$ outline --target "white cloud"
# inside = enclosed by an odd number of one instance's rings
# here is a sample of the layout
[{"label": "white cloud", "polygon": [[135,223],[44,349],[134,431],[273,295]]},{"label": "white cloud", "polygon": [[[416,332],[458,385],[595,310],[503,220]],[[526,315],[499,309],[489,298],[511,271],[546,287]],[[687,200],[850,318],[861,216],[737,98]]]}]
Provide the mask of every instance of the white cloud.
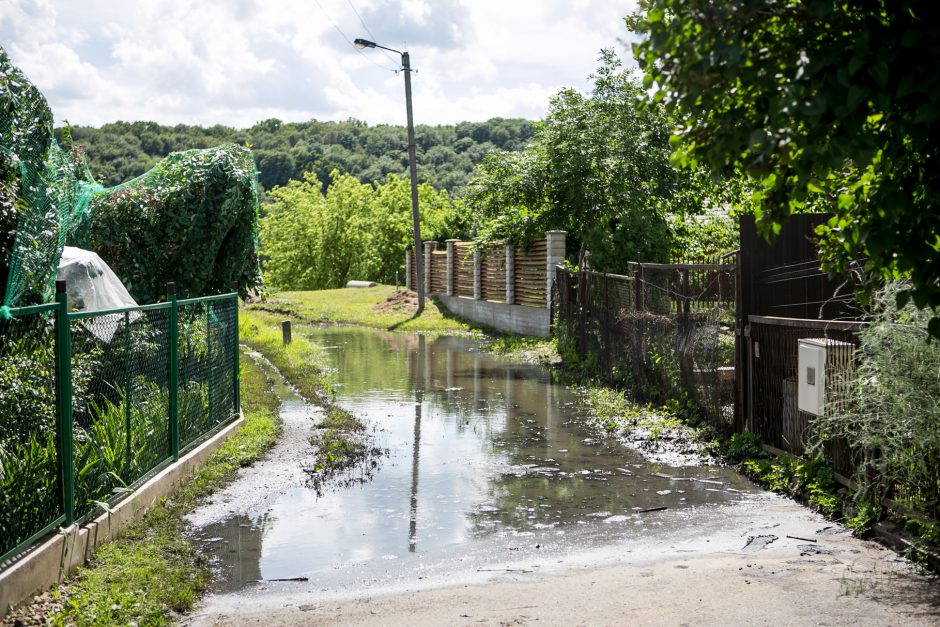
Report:
[{"label": "white cloud", "polygon": [[[389,71],[398,65],[397,55],[377,50],[358,51],[345,40],[364,36],[395,49],[409,48],[417,74],[413,76],[416,122],[434,124],[486,119],[493,116],[538,118],[545,114],[549,96],[565,85],[586,89],[600,48],[614,46],[626,35],[622,20],[635,2],[602,0],[497,2],[493,0],[148,0],[135,1],[3,0],[0,4],[0,43],[48,98],[58,121],[96,125],[115,120],[152,120],[164,123],[225,124],[243,128],[269,116],[288,120],[360,118],[370,123],[404,123],[402,76]],[[365,28],[352,7],[356,7],[371,34]]]}]

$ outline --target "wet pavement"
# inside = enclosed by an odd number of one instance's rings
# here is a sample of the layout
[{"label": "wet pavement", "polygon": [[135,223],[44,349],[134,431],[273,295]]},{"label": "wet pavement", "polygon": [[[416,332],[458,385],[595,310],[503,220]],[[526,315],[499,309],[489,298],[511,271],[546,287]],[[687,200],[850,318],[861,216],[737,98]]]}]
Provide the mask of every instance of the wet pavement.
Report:
[{"label": "wet pavement", "polygon": [[363,419],[373,432],[375,446],[388,450],[370,482],[351,488],[327,488],[320,497],[304,483],[303,463],[312,453],[307,442],[319,413],[282,385],[284,436],[265,460],[242,472],[242,477],[191,516],[204,551],[214,561],[215,577],[203,612],[268,603],[275,607],[302,599],[337,599],[426,585],[478,580],[490,574],[556,568],[560,565],[613,563],[629,554],[633,560],[669,552],[694,552],[712,542],[743,550],[742,522],[756,530],[774,528],[773,515],[766,507],[780,502],[731,470],[717,467],[674,467],[652,464],[636,452],[592,431],[576,396],[538,367],[506,363],[481,352],[476,341],[450,337],[434,338],[336,327],[300,329],[329,351],[335,371],[337,403]]}]

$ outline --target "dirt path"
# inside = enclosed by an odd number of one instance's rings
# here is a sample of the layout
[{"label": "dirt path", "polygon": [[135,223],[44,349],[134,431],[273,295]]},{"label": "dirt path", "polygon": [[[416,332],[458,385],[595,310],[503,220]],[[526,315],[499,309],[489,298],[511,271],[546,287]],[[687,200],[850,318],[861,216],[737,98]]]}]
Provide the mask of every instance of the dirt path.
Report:
[{"label": "dirt path", "polygon": [[940,623],[940,587],[936,580],[920,576],[909,565],[875,543],[858,540],[795,503],[781,500],[763,517],[729,532],[710,537],[704,529],[701,541],[680,543],[650,552],[628,549],[614,566],[597,566],[591,555],[556,568],[510,564],[492,570],[490,581],[452,585],[436,583],[407,582],[410,589],[335,600],[258,585],[245,604],[227,608],[218,604],[188,618],[186,625],[428,625],[569,625],[680,624],[713,625],[935,625]]}]

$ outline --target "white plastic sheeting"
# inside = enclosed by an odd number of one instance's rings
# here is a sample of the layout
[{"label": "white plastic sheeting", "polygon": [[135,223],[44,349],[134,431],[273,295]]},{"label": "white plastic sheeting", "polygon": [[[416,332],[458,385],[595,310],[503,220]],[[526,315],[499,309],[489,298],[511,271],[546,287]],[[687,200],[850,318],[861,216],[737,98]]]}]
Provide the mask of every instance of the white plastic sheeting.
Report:
[{"label": "white plastic sheeting", "polygon": [[[137,304],[119,279],[106,263],[94,252],[72,247],[64,247],[57,271],[57,279],[65,280],[70,311],[99,311],[136,306]],[[116,324],[84,324],[85,328],[104,342],[110,342],[119,325],[118,320],[124,317],[119,314],[113,314]],[[129,320],[134,321],[141,315],[137,312],[131,312]]]}]

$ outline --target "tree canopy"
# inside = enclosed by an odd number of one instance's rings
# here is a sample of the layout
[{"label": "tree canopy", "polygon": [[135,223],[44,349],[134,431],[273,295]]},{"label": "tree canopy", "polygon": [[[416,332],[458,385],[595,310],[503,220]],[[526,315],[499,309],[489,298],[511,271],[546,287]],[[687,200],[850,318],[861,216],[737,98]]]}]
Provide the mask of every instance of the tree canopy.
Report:
[{"label": "tree canopy", "polygon": [[[286,185],[289,180],[303,180],[305,172],[314,173],[323,184],[329,183],[332,170],[350,173],[364,183],[384,182],[389,173],[402,177],[408,174],[407,138],[405,126],[383,125],[370,126],[355,119],[339,122],[312,121],[288,124],[276,119],[268,119],[242,130],[216,125],[208,128],[186,125],[166,126],[150,122],[116,122],[96,128],[80,126],[70,127],[72,142],[83,146],[92,172],[104,185],[117,185],[146,171],[171,152],[193,148],[205,148],[228,142],[250,146],[258,164],[260,184],[265,189]],[[493,118],[487,121],[438,126],[418,125],[416,129],[419,180],[454,193],[465,185],[474,167],[489,149],[518,150],[524,148],[532,134],[532,123],[522,119]],[[64,128],[56,132],[61,140]]]},{"label": "tree canopy", "polygon": [[648,103],[647,93],[609,49],[601,53],[601,64],[593,78],[593,90],[588,96],[570,88],[562,91],[552,98],[546,119],[537,125],[531,146],[522,152],[493,151],[485,157],[468,187],[466,199],[475,233],[482,240],[506,239],[523,243],[550,229],[566,229],[573,243],[590,252],[593,265],[611,272],[623,271],[628,261],[667,261],[671,251],[672,234],[671,217],[698,213],[726,204],[725,192],[700,171],[679,170],[671,163],[670,130],[674,127],[662,108]]},{"label": "tree canopy", "polygon": [[[370,280],[393,284],[397,274],[404,283],[404,250],[412,238],[410,182],[391,174],[385,184],[362,184],[354,176],[333,171],[326,193],[314,174],[308,172],[302,181],[294,181],[270,191],[266,214],[261,221],[261,240],[265,281],[272,287],[279,289],[310,290],[342,287],[351,279]],[[439,239],[455,211],[455,203],[445,191],[436,191],[427,183],[418,188],[422,235],[425,240]]]},{"label": "tree canopy", "polygon": [[[868,290],[884,279],[910,276],[911,288],[899,292],[899,305],[912,298],[917,307],[940,307],[940,76],[940,32],[933,22],[929,4],[908,0],[752,0],[646,0],[640,13],[627,20],[644,38],[634,49],[655,99],[670,106],[679,124],[674,138],[678,161],[687,165],[707,164],[717,172],[745,171],[758,182],[759,224],[766,235],[773,235],[793,212],[807,210],[833,211],[835,217],[819,231],[825,269],[843,271],[855,259],[864,259]],[[929,324],[932,335],[940,338],[940,317],[934,315]]]}]

